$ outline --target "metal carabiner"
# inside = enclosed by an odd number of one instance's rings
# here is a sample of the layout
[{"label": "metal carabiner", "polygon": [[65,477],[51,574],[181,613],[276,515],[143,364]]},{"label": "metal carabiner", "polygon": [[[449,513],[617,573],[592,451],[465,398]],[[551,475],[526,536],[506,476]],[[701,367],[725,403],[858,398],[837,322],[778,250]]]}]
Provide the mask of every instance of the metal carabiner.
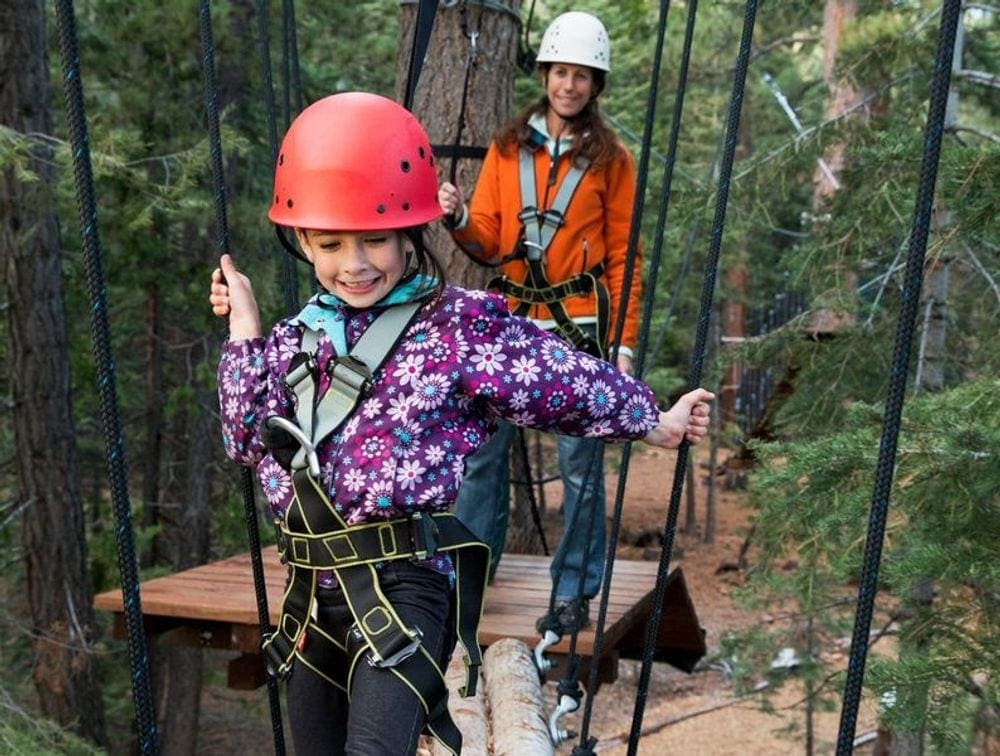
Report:
[{"label": "metal carabiner", "polygon": [[316,451],[311,441],[297,424],[286,418],[276,415],[272,415],[265,420],[269,427],[279,428],[287,432],[294,437],[306,454],[308,461],[309,472],[314,478],[318,480],[320,476],[320,467]]}]

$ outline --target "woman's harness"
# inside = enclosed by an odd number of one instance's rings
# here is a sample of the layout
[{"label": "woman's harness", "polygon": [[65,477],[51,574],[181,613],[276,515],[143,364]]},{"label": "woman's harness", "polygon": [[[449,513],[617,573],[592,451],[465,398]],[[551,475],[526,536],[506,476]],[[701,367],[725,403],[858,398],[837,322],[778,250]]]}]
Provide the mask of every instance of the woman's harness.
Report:
[{"label": "woman's harness", "polygon": [[[569,279],[555,284],[550,283],[545,272],[545,253],[557,231],[563,225],[565,212],[589,164],[584,158],[573,161],[549,208],[540,211],[533,203],[537,196],[533,152],[521,147],[519,151],[519,179],[522,208],[518,216],[522,227],[518,248],[504,260],[524,258],[528,270],[524,283],[517,283],[505,275],[495,276],[486,286],[519,300],[513,314],[526,317],[533,305],[545,305],[555,320],[557,332],[575,348],[601,358],[607,353],[605,348],[610,316],[610,299],[607,289],[599,281],[605,267],[603,261],[592,268]],[[596,339],[592,337],[566,313],[563,301],[572,296],[586,295],[595,292],[597,303]]]},{"label": "woman's harness", "polygon": [[[380,589],[376,564],[406,558],[422,559],[447,551],[455,564],[457,602],[454,610],[457,635],[466,650],[467,681],[460,695],[474,696],[482,659],[478,641],[478,628],[486,584],[489,547],[478,541],[451,513],[418,514],[391,521],[348,525],[327,497],[321,484],[316,447],[345,422],[371,388],[373,375],[387,358],[423,302],[412,302],[387,308],[377,317],[346,356],[334,356],[328,368],[330,383],[325,393],[316,400],[319,378],[315,355],[320,333],[306,326],[301,347],[284,380],[297,399],[296,420],[273,415],[266,420],[263,434],[276,459],[291,471],[294,497],[282,523],[276,523],[279,554],[290,570],[278,625],[263,641],[262,647],[270,668],[282,680],[288,676],[296,659],[349,695],[354,667],[367,650],[367,664],[391,671],[415,692],[427,714],[427,730],[456,754],[461,750],[461,736],[447,709],[448,691],[436,660],[421,646],[421,629],[405,625]],[[355,621],[346,639],[333,638],[318,626],[311,615],[319,571],[333,571]]]}]

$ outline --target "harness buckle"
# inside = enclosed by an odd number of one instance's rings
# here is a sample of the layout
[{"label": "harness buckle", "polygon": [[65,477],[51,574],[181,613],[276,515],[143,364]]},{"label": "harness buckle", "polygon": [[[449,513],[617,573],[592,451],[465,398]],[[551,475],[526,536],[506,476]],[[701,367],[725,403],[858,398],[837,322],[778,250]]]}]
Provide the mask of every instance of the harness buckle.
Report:
[{"label": "harness buckle", "polygon": [[541,244],[525,239],[521,241],[524,248],[524,254],[525,258],[532,262],[542,260],[545,249]]},{"label": "harness buckle", "polygon": [[439,531],[437,525],[431,516],[425,516],[418,511],[409,518],[409,532],[410,546],[415,558],[424,559],[437,552]]},{"label": "harness buckle", "polygon": [[556,229],[560,228],[564,222],[564,214],[560,211],[554,208],[550,208],[538,214],[544,224],[554,227]]},{"label": "harness buckle", "polygon": [[390,668],[398,665],[415,654],[420,646],[423,636],[423,632],[417,627],[413,627],[412,634],[410,642],[397,651],[384,659],[378,658],[373,647],[371,652],[367,657],[367,661],[370,666],[376,668]]},{"label": "harness buckle", "polygon": [[364,396],[368,394],[371,388],[371,374],[364,362],[351,355],[337,357],[329,362],[328,372],[332,381],[337,381],[345,385],[360,396]]},{"label": "harness buckle", "polygon": [[282,521],[276,517],[273,522],[275,533],[275,539],[279,557],[282,564],[287,564],[288,539],[282,527]]},{"label": "harness buckle", "polygon": [[541,214],[535,206],[525,206],[518,214],[518,218],[523,225],[526,225],[528,221],[533,220],[537,221]]},{"label": "harness buckle", "polygon": [[272,632],[263,637],[261,647],[265,657],[267,669],[278,681],[286,681],[291,672],[293,656],[285,658],[275,646],[274,642],[278,635],[278,632]]}]

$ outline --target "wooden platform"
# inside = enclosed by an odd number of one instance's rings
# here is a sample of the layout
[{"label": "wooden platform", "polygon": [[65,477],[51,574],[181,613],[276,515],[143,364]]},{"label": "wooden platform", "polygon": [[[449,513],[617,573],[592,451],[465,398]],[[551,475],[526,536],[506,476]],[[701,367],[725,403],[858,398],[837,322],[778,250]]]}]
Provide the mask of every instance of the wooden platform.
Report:
[{"label": "wooden platform", "polygon": [[[172,642],[241,652],[241,656],[230,663],[229,686],[244,689],[263,684],[263,668],[259,651],[259,628],[249,555],[245,554],[141,583],[140,594],[146,632],[151,636],[165,635]],[[532,649],[539,639],[534,622],[547,611],[550,590],[549,557],[504,554],[495,579],[487,591],[485,611],[480,628],[480,643],[485,647],[504,637],[520,638]],[[634,656],[643,646],[651,606],[657,563],[616,560],[599,669],[601,682],[616,680],[618,658],[623,654]],[[673,572],[668,583],[662,622],[658,634],[657,658],[688,670],[705,653],[704,638],[679,569]],[[269,610],[272,624],[276,623],[286,575],[273,546],[263,551]],[[95,607],[115,613],[115,636],[124,636],[121,591],[113,590],[95,596]],[[576,651],[583,659],[583,676],[592,660],[595,636],[591,627],[579,632]],[[565,638],[549,652],[557,660],[569,651],[569,638]],[[596,601],[590,613],[596,621]]]}]

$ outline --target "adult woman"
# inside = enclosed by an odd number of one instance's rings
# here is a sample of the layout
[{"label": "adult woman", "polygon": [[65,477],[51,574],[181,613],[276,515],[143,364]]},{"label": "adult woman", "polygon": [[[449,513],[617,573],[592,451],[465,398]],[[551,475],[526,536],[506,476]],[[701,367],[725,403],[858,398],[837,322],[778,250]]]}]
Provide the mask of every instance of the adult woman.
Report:
[{"label": "adult woman", "polygon": [[[601,20],[587,13],[571,12],[558,16],[545,31],[537,59],[544,91],[540,99],[516,116],[492,141],[468,208],[459,188],[447,182],[439,188],[438,199],[457,244],[473,257],[500,270],[488,286],[508,295],[510,309],[561,335],[575,347],[607,359],[611,326],[625,308],[624,331],[615,359],[620,370],[630,373],[632,352],[638,332],[639,275],[633,275],[630,290],[623,296],[627,245],[635,188],[633,160],[601,116],[598,101],[610,69],[610,44]],[[556,603],[548,620],[567,633],[588,623],[588,602],[599,590],[604,556],[604,489],[601,440],[560,437],[558,445],[560,470],[564,488],[563,509],[567,525],[554,565],[563,562],[562,571],[554,572]],[[504,424],[483,451],[469,459],[456,511],[461,519],[498,554],[502,547],[507,519],[508,453],[515,430]],[[527,389],[536,380],[556,380],[525,364],[522,379]],[[578,599],[581,576],[583,581],[582,602]]]}]

